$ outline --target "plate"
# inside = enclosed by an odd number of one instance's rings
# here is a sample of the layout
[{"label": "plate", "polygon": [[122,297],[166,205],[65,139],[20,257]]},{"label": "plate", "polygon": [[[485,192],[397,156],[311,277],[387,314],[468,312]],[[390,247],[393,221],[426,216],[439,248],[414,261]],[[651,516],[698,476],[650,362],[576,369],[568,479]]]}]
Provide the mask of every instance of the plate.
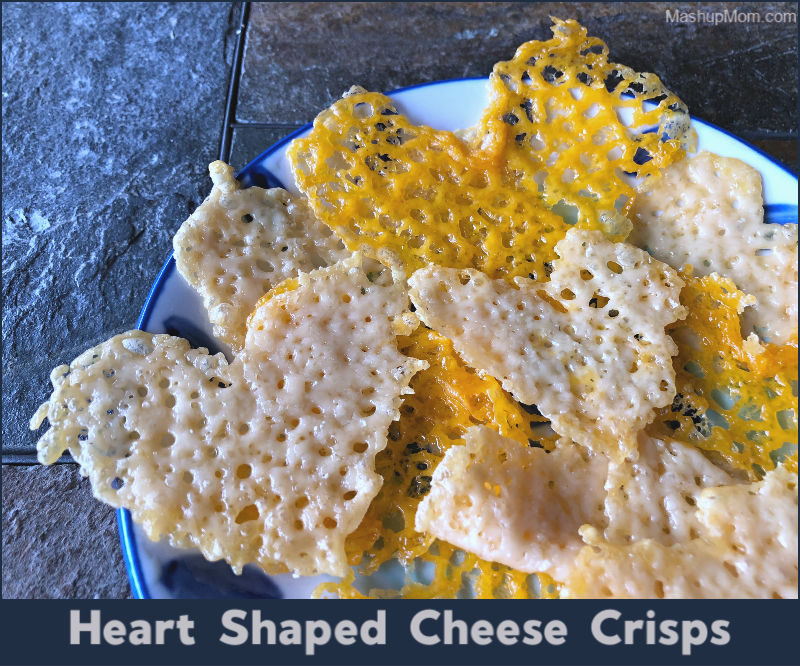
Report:
[{"label": "plate", "polygon": [[[123,555],[135,598],[308,598],[318,583],[331,577],[296,578],[290,575],[268,576],[254,565],[248,565],[241,576],[236,576],[225,562],[208,562],[196,551],[174,549],[164,542],[152,543],[133,522],[128,511],[119,509],[118,519]],[[138,328],[155,333],[168,333],[186,338],[195,346],[203,346],[212,351],[230,351],[214,339],[201,299],[178,274],[174,260],[171,254],[156,279],[137,323]],[[412,122],[446,130],[466,128],[476,123],[487,102],[485,77],[428,83],[388,93],[398,107]],[[798,180],[790,171],[756,148],[721,129],[698,119],[692,119],[698,138],[698,150],[709,150],[722,156],[738,158],[756,168],[762,175],[767,220],[783,223],[797,221]],[[286,153],[290,140],[307,134],[311,128],[310,123],[269,148],[244,168],[237,176],[244,186],[282,187],[297,194]],[[400,573],[387,566],[385,582],[371,578],[372,584],[392,587]]]}]

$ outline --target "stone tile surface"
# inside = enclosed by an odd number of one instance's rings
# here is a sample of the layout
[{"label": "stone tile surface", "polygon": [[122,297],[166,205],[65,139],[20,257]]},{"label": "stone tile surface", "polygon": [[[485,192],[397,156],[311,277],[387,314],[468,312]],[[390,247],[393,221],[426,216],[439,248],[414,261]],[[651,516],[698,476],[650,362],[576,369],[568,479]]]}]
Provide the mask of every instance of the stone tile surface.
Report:
[{"label": "stone tile surface", "polygon": [[[240,121],[304,124],[353,84],[384,91],[433,80],[488,75],[494,62],[511,57],[520,42],[549,37],[550,15],[577,19],[609,44],[612,59],[638,69],[657,72],[667,84],[687,102],[692,112],[733,132],[752,130],[797,136],[797,24],[765,23],[767,12],[798,11],[795,3],[548,3],[255,3],[251,12],[237,112]],[[669,24],[664,17],[667,9],[760,12],[762,23],[694,24]]]},{"label": "stone tile surface", "polygon": [[234,167],[238,171],[272,145],[290,134],[296,128],[289,126],[278,128],[244,127],[234,128],[231,146],[230,162]]},{"label": "stone tile surface", "polygon": [[129,598],[131,594],[120,547],[114,510],[93,498],[89,481],[80,477],[77,465],[66,464],[50,467],[2,465],[2,598]]},{"label": "stone tile surface", "polygon": [[[3,338],[2,451],[16,453],[32,450],[37,436],[26,427],[30,416],[49,393],[48,373],[56,364],[68,362],[87,347],[135,325],[136,318],[158,270],[170,252],[172,234],[210,189],[206,165],[217,157],[239,15],[238,3],[62,3],[5,3],[2,10],[3,256],[2,268]],[[11,597],[129,597],[113,511],[92,499],[88,483],[80,480],[75,465],[46,468],[3,466],[3,595]]]},{"label": "stone tile surface", "polygon": [[798,152],[798,139],[754,139],[750,142],[758,148],[777,160],[796,174],[800,171],[799,157]]},{"label": "stone tile surface", "polygon": [[96,3],[91,4],[7,3],[2,9],[3,249],[3,450],[24,450],[36,443],[26,421],[49,393],[49,370],[111,335],[132,328],[157,271],[171,251],[171,235],[211,188],[205,167],[217,157],[239,8],[230,4]]}]

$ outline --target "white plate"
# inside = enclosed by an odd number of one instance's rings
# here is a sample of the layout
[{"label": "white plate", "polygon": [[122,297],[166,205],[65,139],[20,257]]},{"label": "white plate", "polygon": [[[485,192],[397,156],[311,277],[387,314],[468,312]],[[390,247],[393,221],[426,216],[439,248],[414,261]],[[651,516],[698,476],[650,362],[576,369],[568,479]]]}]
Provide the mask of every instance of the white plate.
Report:
[{"label": "white plate", "polygon": [[[224,562],[208,563],[195,551],[180,551],[163,544],[150,542],[132,522],[128,511],[120,510],[118,516],[123,553],[134,595],[138,598],[253,597],[307,598],[318,582],[330,577],[294,578],[288,575],[267,577],[258,567],[248,566],[241,577],[235,576]],[[215,340],[200,298],[179,275],[171,255],[156,279],[137,324],[138,328],[155,333],[167,332],[188,338],[194,346],[207,346],[211,351],[226,350]],[[389,93],[399,110],[415,123],[447,130],[466,128],[476,123],[487,102],[485,78],[429,83]],[[709,150],[720,155],[737,158],[755,167],[762,175],[767,216],[777,221],[797,221],[798,183],[796,176],[757,149],[721,129],[694,118],[693,123],[698,135],[698,150]],[[243,185],[282,186],[293,192],[297,192],[285,152],[290,140],[308,133],[311,127],[307,125],[268,149],[242,170],[238,176]]]}]

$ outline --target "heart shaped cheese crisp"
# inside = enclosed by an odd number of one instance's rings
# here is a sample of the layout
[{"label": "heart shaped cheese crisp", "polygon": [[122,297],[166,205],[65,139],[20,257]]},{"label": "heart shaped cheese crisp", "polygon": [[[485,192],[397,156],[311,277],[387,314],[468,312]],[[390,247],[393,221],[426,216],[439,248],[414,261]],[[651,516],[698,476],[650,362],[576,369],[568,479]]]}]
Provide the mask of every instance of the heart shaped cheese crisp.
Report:
[{"label": "heart shaped cheese crisp", "polygon": [[422,321],[452,340],[456,349],[468,364],[495,377],[521,402],[536,404],[558,434],[619,459],[635,454],[637,433],[652,419],[655,409],[670,404],[675,394],[672,357],[677,347],[663,328],[685,314],[678,300],[683,282],[673,270],[632,245],[609,242],[601,232],[571,229],[555,248],[561,259],[555,260],[550,282],[542,283],[517,277],[515,286],[503,280],[491,280],[481,272],[429,266],[414,273],[409,281],[412,300]]},{"label": "heart shaped cheese crisp", "polygon": [[176,265],[180,273],[201,296],[213,327],[215,336],[237,350],[243,346],[246,329],[246,319],[261,296],[286,278],[294,277],[298,271],[309,271],[335,263],[349,255],[339,240],[315,218],[304,199],[290,195],[287,191],[277,188],[267,190],[254,186],[242,190],[234,177],[232,167],[219,160],[208,166],[214,186],[208,197],[182,225],[173,239]]},{"label": "heart shaped cheese crisp", "polygon": [[356,255],[331,267],[298,276],[293,289],[262,300],[252,315],[243,351],[230,366],[222,355],[209,356],[205,349],[190,349],[188,341],[131,330],[89,350],[68,366],[60,366],[52,373],[54,392],[31,421],[37,428],[46,416],[52,428],[38,441],[40,461],[51,464],[68,448],[91,481],[95,496],[113,506],[127,508],[152,540],[167,536],[174,546],[196,546],[210,560],[225,558],[237,570],[254,561],[268,571],[286,570],[303,575],[322,573],[344,575],[348,569],[344,538],[357,527],[382,480],[374,470],[376,454],[386,446],[389,424],[396,418],[411,377],[428,363],[403,356],[397,349],[395,335],[412,331],[417,319],[405,309],[408,301],[403,279],[371,283]]},{"label": "heart shaped cheese crisp", "polygon": [[786,342],[798,328],[798,267],[797,254],[798,224],[764,224],[761,176],[754,168],[736,159],[723,157],[707,152],[702,153],[671,165],[656,178],[648,180],[635,200],[632,214],[633,230],[628,241],[651,252],[655,257],[676,268],[691,264],[695,276],[706,276],[715,273],[732,280],[739,289],[755,297],[756,302],[743,316],[744,334],[756,331],[763,338],[778,343]]}]

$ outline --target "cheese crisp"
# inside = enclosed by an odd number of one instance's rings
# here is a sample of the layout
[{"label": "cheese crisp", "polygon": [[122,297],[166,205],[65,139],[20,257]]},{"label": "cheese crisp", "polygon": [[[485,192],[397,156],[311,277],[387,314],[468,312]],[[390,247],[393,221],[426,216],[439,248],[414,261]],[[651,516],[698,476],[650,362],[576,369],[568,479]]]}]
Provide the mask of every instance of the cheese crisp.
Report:
[{"label": "cheese crisp", "polygon": [[474,134],[483,152],[491,159],[505,163],[531,191],[539,190],[548,206],[568,209],[579,224],[598,225],[616,240],[622,240],[630,229],[628,216],[635,192],[622,172],[648,177],[683,156],[683,145],[693,141],[688,110],[681,100],[667,89],[653,73],[638,73],[626,66],[608,61],[608,48],[602,40],[587,35],[586,29],[575,21],[554,19],[552,40],[526,42],[518,48],[512,60],[496,63],[489,81],[490,101]]},{"label": "cheese crisp", "polygon": [[698,515],[711,540],[718,540],[739,555],[734,562],[739,575],[744,579],[752,578],[755,583],[763,587],[761,595],[776,594],[785,598],[796,598],[798,591],[798,502],[797,477],[781,466],[766,474],[763,480],[756,484],[717,487],[704,490],[697,500]]},{"label": "cheese crisp", "polygon": [[524,403],[535,403],[557,433],[600,452],[607,452],[618,458],[636,452],[636,435],[652,418],[654,410],[671,403],[675,394],[672,360],[676,347],[663,328],[685,314],[677,299],[683,283],[673,270],[631,245],[610,243],[601,233],[572,229],[556,247],[558,255],[550,281],[542,284],[517,277],[515,287],[502,280],[492,281],[477,271],[430,267],[416,272],[409,281],[411,297],[423,322],[452,339],[458,352],[472,366],[499,379],[504,388]]},{"label": "cheese crisp", "polygon": [[521,445],[487,428],[475,426],[466,432],[466,445],[450,448],[432,476],[431,491],[418,508],[416,527],[477,555],[527,573],[544,572],[559,581],[569,578],[583,544],[578,530],[586,523],[601,529],[606,543],[621,546],[647,539],[666,545],[685,542],[698,536],[704,525],[693,515],[706,487],[731,482],[730,477],[703,457],[697,450],[677,442],[665,442],[640,435],[640,456],[636,462],[616,463],[562,439],[552,452]]},{"label": "cheese crisp", "polygon": [[733,483],[733,479],[724,471],[713,464],[697,448],[676,441],[655,439],[642,433],[639,437],[639,458],[635,461],[609,462],[608,476],[605,485],[606,495],[604,503],[606,525],[603,535],[606,542],[622,545],[648,539],[667,545],[684,542],[699,536],[701,525],[695,514],[700,495],[705,488]]},{"label": "cheese crisp", "polygon": [[339,235],[349,248],[374,255],[384,248],[392,250],[409,273],[430,263],[457,268],[475,267],[494,277],[525,275],[545,276],[545,262],[552,257],[552,245],[564,235],[570,224],[544,206],[535,189],[520,185],[503,168],[489,168],[469,151],[468,146],[451,133],[413,124],[398,111],[390,97],[355,88],[316,117],[311,135],[291,142],[288,152],[297,186],[307,197],[317,216]]},{"label": "cheese crisp", "polygon": [[262,295],[284,279],[295,276],[298,271],[308,271],[332,264],[348,255],[339,239],[333,236],[328,228],[318,222],[304,200],[291,195],[283,189],[242,188],[234,177],[232,167],[217,160],[208,167],[214,186],[208,197],[182,225],[173,239],[176,265],[180,273],[202,297],[216,337],[238,350],[244,343],[246,319]]},{"label": "cheese crisp", "polygon": [[[683,156],[682,145],[690,133],[687,107],[652,74],[641,74],[607,60],[607,47],[574,21],[555,21],[553,39],[545,42],[532,41],[520,46],[513,60],[497,64],[489,82],[490,104],[476,129],[460,135],[474,138],[469,145],[452,133],[411,123],[387,96],[355,87],[318,116],[309,135],[291,142],[288,153],[295,179],[319,218],[339,234],[350,249],[373,253],[388,246],[400,257],[408,273],[429,263],[448,267],[478,269],[493,278],[522,276],[543,279],[555,245],[571,226],[604,231],[612,240],[623,240],[630,231],[629,211],[633,193],[622,172],[634,172],[644,178]],[[644,111],[643,100],[656,101],[653,110]]]},{"label": "cheese crisp", "polygon": [[578,531],[584,523],[600,524],[603,519],[603,502],[607,465],[604,456],[592,455],[583,448],[568,442],[560,443],[550,454],[541,448],[532,448],[501,436],[484,426],[476,426],[467,431],[465,445],[451,448],[434,473],[430,492],[420,505],[416,517],[416,527],[487,559],[509,565],[524,572],[546,572],[558,580],[565,578],[582,546]]},{"label": "cheese crisp", "polygon": [[178,338],[131,331],[89,350],[69,366],[59,366],[52,375],[54,393],[30,423],[37,428],[46,416],[52,428],[39,441],[40,461],[51,464],[67,447],[91,480],[95,495],[113,506],[127,508],[152,540],[167,536],[174,546],[197,546],[209,560],[226,558],[236,571],[255,561],[268,571],[289,570],[298,574],[347,573],[344,539],[358,525],[381,482],[374,470],[374,457],[385,445],[389,423],[398,417],[401,398],[413,374],[427,363],[402,356],[396,349],[395,334],[410,332],[415,318],[406,311],[407,297],[402,281],[384,287],[369,281],[356,256],[332,267],[299,276],[297,288],[262,302],[252,315],[244,349],[230,366],[220,354],[211,357]]},{"label": "cheese crisp", "polygon": [[675,362],[677,395],[672,404],[660,410],[648,430],[657,436],[674,438],[711,452],[722,462],[749,475],[753,481],[778,464],[784,464],[792,471],[797,471],[797,378],[798,358],[796,333],[787,344],[760,344],[754,334],[743,340],[739,315],[753,299],[735,288],[731,280],[712,274],[701,278],[684,275],[686,284],[681,294],[681,301],[689,311],[686,319],[668,328],[679,347]]},{"label": "cheese crisp", "polygon": [[705,489],[698,502],[698,517],[703,527],[702,537],[668,547],[648,539],[626,547],[611,546],[603,542],[596,530],[584,529],[582,533],[590,544],[579,555],[576,566],[561,592],[564,597],[598,598],[797,598],[798,573],[797,528],[797,477],[780,467],[766,475],[763,481],[757,484]]},{"label": "cheese crisp", "polygon": [[786,342],[796,330],[798,320],[797,299],[798,279],[797,246],[798,239],[797,224],[764,224],[761,178],[757,170],[738,160],[703,152],[676,163],[667,168],[659,178],[648,180],[636,199],[632,217],[634,226],[629,242],[646,249],[658,259],[676,268],[690,263],[696,276],[706,276],[713,272],[732,280],[738,288],[755,297],[755,304],[744,314],[743,325],[745,334],[755,331],[768,340],[778,343]]},{"label": "cheese crisp", "polygon": [[406,397],[399,420],[390,425],[388,446],[376,456],[376,471],[383,477],[383,484],[357,530],[348,536],[347,547],[354,561],[361,563],[360,572],[370,574],[393,557],[405,565],[427,551],[433,539],[431,535],[415,530],[415,516],[418,505],[430,488],[431,476],[449,447],[463,443],[462,436],[472,424],[481,423],[525,445],[533,442],[553,447],[551,442],[543,442],[532,426],[545,419],[528,413],[489,376],[480,377],[460,360],[449,340],[424,327],[419,327],[411,335],[398,337],[398,348],[406,355],[426,362],[430,365],[415,375],[410,384],[414,393]]}]

